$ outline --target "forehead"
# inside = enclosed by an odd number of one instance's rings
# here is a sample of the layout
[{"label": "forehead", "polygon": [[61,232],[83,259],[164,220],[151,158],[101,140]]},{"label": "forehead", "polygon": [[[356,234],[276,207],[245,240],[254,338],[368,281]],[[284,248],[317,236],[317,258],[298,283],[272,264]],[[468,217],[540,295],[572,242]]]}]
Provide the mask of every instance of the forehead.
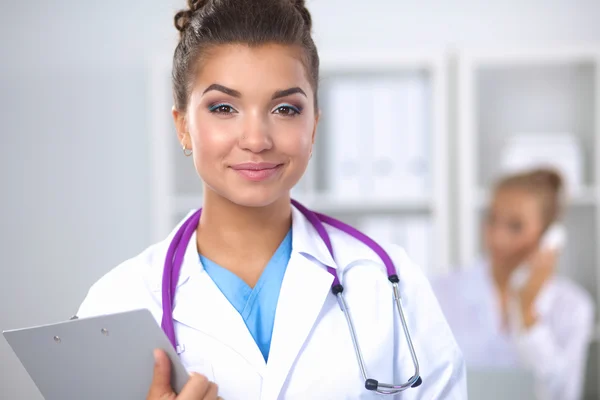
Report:
[{"label": "forehead", "polygon": [[217,82],[241,92],[250,91],[280,90],[299,85],[308,94],[310,87],[305,67],[302,61],[302,49],[298,47],[273,44],[252,47],[240,44],[215,46],[203,57],[196,79],[196,87],[205,87]]},{"label": "forehead", "polygon": [[496,192],[492,204],[492,208],[495,213],[503,214],[521,218],[537,218],[540,210],[539,199],[534,194],[522,189],[514,188],[504,188]]}]

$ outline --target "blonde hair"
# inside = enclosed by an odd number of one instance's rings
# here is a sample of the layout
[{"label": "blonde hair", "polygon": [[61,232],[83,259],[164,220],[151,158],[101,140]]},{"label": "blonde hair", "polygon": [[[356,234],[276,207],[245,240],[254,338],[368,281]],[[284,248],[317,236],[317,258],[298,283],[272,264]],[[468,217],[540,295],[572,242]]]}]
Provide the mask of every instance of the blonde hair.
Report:
[{"label": "blonde hair", "polygon": [[563,179],[559,173],[552,169],[540,168],[525,172],[504,177],[495,185],[495,192],[505,189],[521,189],[530,193],[540,198],[542,217],[546,228],[558,219],[561,213],[563,206]]}]

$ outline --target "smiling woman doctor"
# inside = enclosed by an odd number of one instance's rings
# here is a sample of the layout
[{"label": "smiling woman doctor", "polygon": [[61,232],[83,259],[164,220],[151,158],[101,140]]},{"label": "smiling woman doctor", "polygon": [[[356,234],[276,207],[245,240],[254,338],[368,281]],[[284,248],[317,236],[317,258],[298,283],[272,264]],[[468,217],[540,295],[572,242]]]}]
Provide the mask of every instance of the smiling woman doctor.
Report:
[{"label": "smiling woman doctor", "polygon": [[[166,239],[114,269],[92,286],[78,313],[79,318],[147,307],[173,342],[185,367],[209,379],[190,381],[180,399],[207,399],[219,396],[228,399],[357,399],[380,398],[375,391],[395,392],[394,399],[466,399],[465,373],[462,356],[426,278],[399,247],[387,246],[383,252],[354,230],[291,201],[290,191],[304,173],[311,156],[319,116],[317,98],[319,59],[311,34],[311,17],[302,0],[194,0],[174,18],[181,37],[173,59],[174,118],[183,153],[191,157],[204,186],[203,209],[190,214]],[[157,374],[147,399],[175,398],[168,388],[157,388],[161,379]],[[404,315],[399,313],[392,293],[397,274]],[[345,305],[351,312],[353,331],[344,312]],[[352,332],[362,355],[358,359]]]}]

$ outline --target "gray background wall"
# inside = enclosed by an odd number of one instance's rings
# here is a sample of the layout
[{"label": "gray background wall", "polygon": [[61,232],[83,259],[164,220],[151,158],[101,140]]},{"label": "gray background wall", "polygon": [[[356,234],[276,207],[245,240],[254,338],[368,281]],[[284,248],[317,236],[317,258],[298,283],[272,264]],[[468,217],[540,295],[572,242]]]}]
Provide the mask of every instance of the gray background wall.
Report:
[{"label": "gray background wall", "polygon": [[[145,76],[145,59],[156,50],[172,47],[176,37],[171,17],[184,0],[24,1],[1,0],[0,5],[0,206],[0,330],[61,320],[74,313],[90,285],[118,262],[137,253],[150,243],[150,165],[148,135],[148,100]],[[600,2],[579,0],[478,2],[463,0],[449,2],[381,0],[358,1],[338,0],[311,0],[309,4],[315,23],[315,37],[322,52],[332,49],[406,48],[455,47],[466,45],[579,43],[600,42]],[[39,399],[40,395],[2,337],[0,341],[0,397],[9,399]]]}]

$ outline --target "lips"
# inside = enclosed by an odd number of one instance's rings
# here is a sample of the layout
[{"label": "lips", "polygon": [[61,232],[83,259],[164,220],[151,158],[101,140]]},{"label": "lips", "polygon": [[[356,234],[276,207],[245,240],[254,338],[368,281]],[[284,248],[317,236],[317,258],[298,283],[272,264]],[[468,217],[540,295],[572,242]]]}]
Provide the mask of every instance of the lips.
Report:
[{"label": "lips", "polygon": [[263,162],[258,163],[242,163],[231,166],[232,169],[242,177],[248,180],[253,181],[263,181],[268,179],[274,176],[281,170],[282,164],[271,163]]},{"label": "lips", "polygon": [[262,162],[258,163],[242,163],[234,165],[231,167],[235,170],[258,170],[273,169],[277,167],[282,164]]}]

